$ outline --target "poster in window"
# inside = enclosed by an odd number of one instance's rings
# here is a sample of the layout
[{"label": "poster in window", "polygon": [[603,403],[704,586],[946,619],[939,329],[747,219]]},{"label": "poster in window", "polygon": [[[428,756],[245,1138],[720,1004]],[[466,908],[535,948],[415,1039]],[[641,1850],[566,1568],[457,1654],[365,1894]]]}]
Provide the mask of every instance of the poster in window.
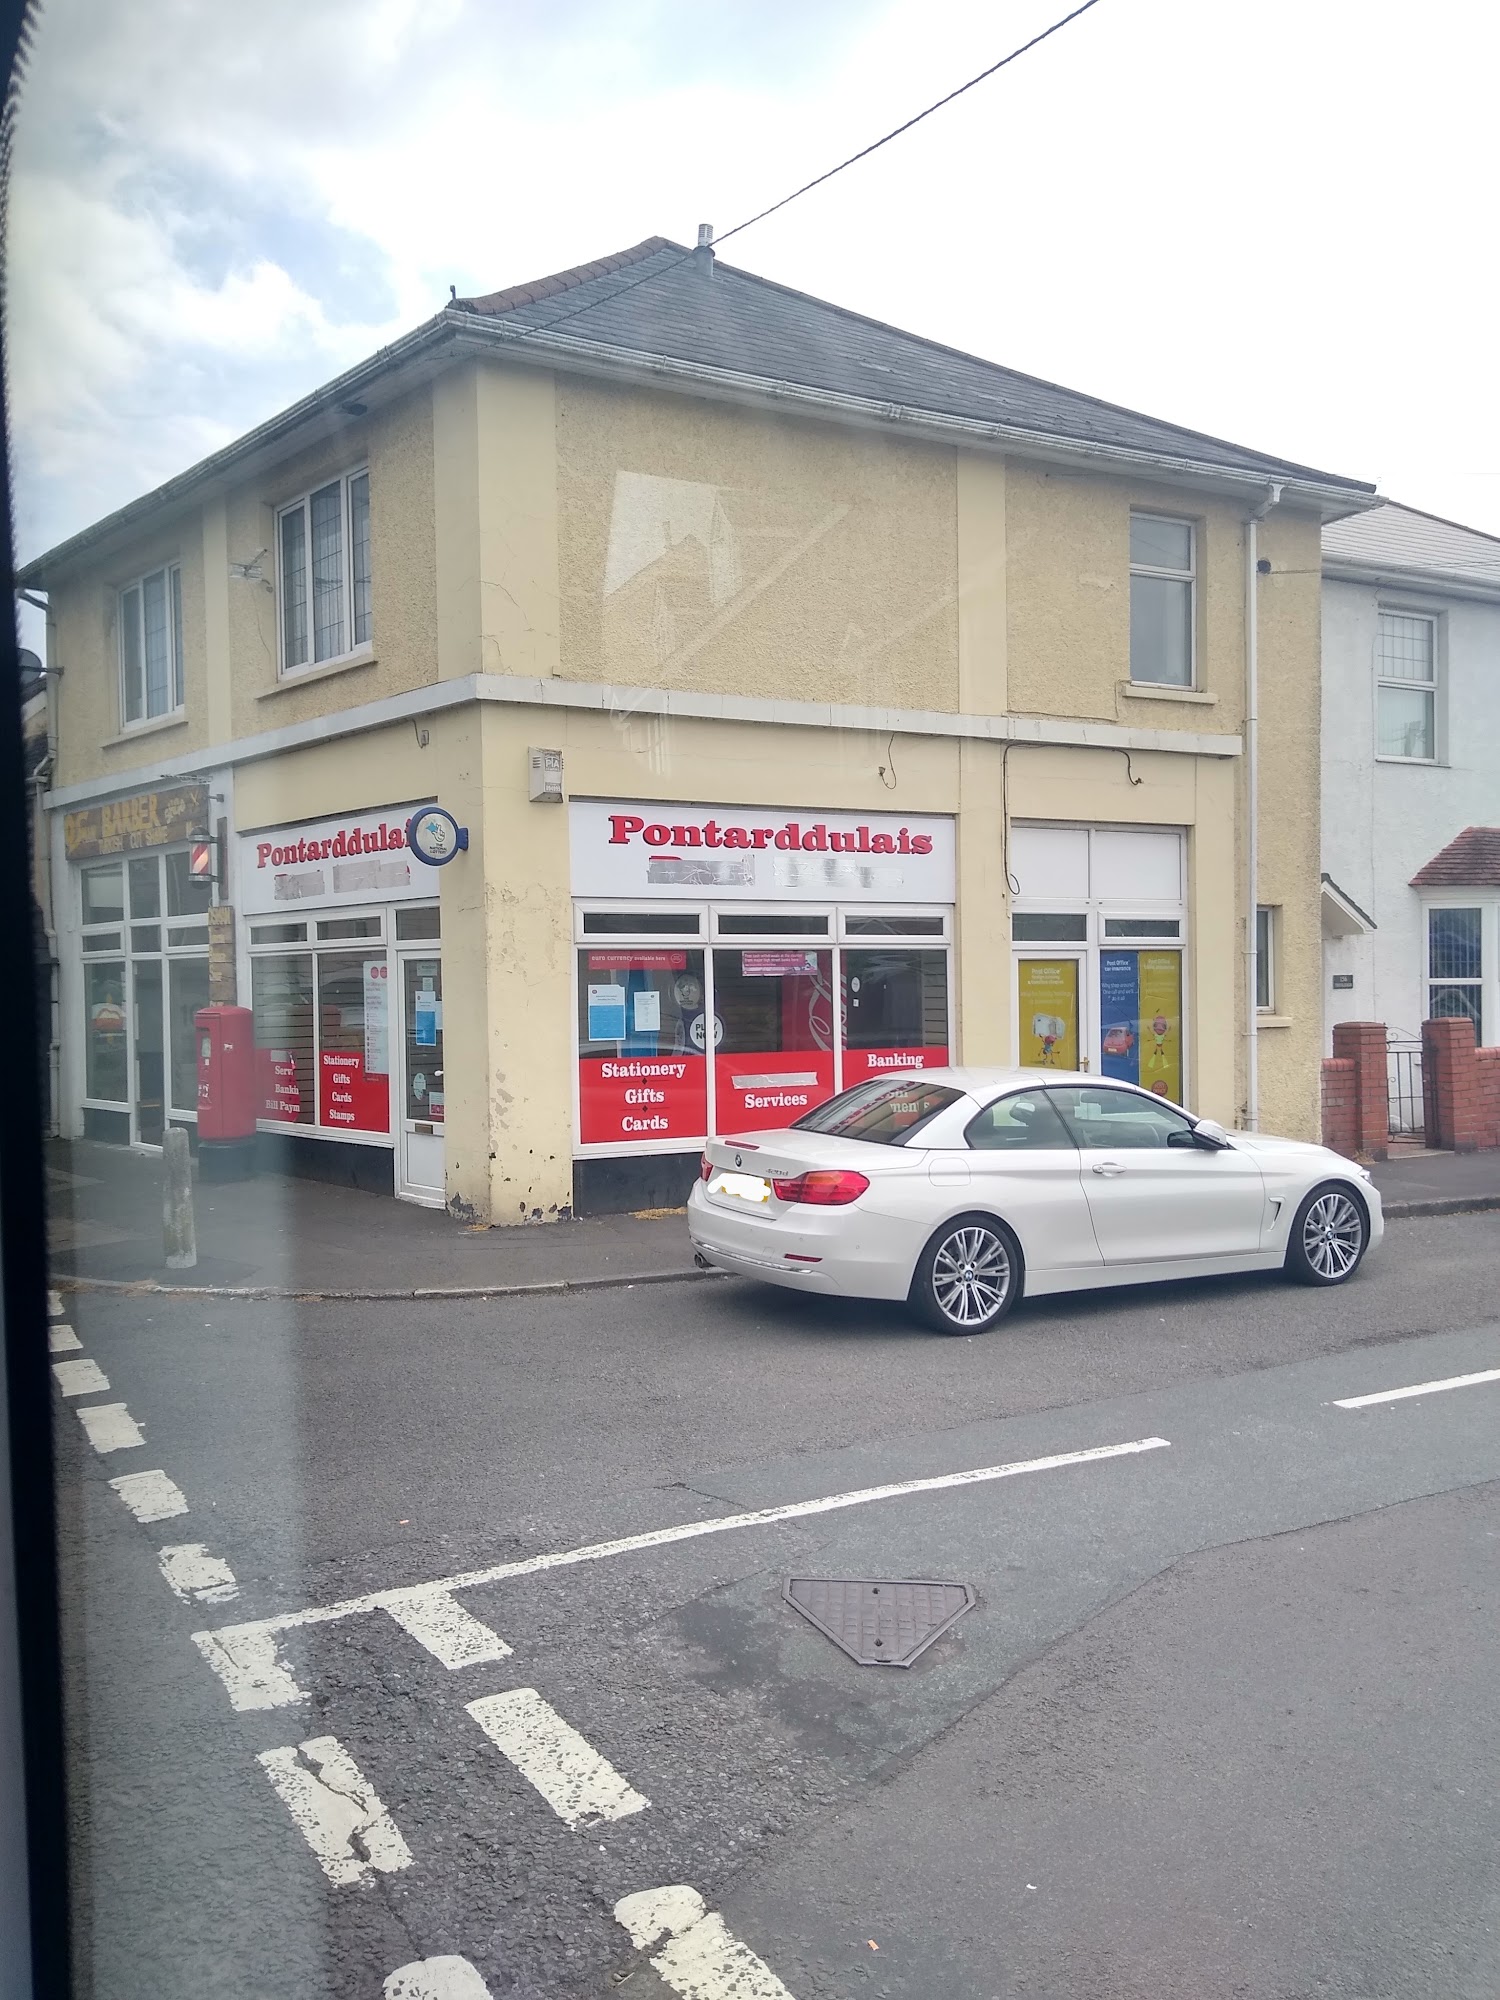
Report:
[{"label": "poster in window", "polygon": [[1176,1103],[1182,1099],[1181,1035],[1181,953],[1174,951],[1143,951],[1139,953],[1139,1004],[1141,1045],[1139,1082],[1151,1091]]},{"label": "poster in window", "polygon": [[390,1128],[390,1091],[388,1074],[368,1075],[362,1052],[344,1052],[326,1049],[321,1051],[319,1078],[319,1111],[321,1124],[336,1129],[386,1134]]},{"label": "poster in window", "polygon": [[1079,974],[1078,961],[1070,958],[1048,959],[1018,959],[1017,964],[1019,1012],[1020,1061],[1023,1066],[1074,1070],[1078,1068],[1078,1020]]},{"label": "poster in window", "polygon": [[364,1069],[367,1074],[385,1076],[389,1070],[389,985],[387,960],[383,957],[365,959],[363,969],[363,1001]]}]

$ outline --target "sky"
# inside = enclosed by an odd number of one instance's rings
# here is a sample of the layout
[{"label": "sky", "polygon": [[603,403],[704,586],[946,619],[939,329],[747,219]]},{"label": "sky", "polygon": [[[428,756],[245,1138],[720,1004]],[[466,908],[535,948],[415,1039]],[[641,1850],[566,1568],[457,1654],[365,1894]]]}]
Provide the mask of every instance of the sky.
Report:
[{"label": "sky", "polygon": [[[1060,0],[260,0],[252,11],[213,0],[44,0],[20,105],[9,201],[7,332],[18,550],[24,560],[191,464],[459,297],[494,290],[662,234],[691,244],[702,220],[723,232],[909,116],[1067,10]],[[1456,0],[1399,8],[1380,0],[1103,0],[1063,32],[888,147],[725,246],[727,261],[903,327],[1136,409],[1310,465],[1375,482],[1393,498],[1500,534],[1500,405],[1495,385],[1493,78],[1500,63],[1500,8]]]}]

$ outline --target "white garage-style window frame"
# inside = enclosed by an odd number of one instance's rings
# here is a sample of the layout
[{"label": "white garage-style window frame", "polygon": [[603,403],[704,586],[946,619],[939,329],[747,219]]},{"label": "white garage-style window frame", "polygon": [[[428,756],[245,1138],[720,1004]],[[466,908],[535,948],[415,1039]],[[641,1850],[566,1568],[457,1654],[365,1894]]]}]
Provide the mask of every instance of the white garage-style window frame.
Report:
[{"label": "white garage-style window frame", "polygon": [[118,599],[118,616],[121,729],[126,730],[182,712],[185,706],[181,574],[178,564],[166,564],[135,579],[121,588]]},{"label": "white garage-style window frame", "polygon": [[1397,606],[1383,606],[1377,612],[1376,656],[1377,704],[1376,757],[1381,761],[1429,764],[1438,763],[1440,616]]},{"label": "white garage-style window frame", "polygon": [[369,650],[372,640],[369,468],[361,467],[315,486],[276,511],[277,590],[280,670],[286,676],[335,663]]},{"label": "white garage-style window frame", "polygon": [[1192,521],[1133,511],[1130,517],[1130,679],[1134,683],[1196,690],[1196,578],[1197,528]]}]

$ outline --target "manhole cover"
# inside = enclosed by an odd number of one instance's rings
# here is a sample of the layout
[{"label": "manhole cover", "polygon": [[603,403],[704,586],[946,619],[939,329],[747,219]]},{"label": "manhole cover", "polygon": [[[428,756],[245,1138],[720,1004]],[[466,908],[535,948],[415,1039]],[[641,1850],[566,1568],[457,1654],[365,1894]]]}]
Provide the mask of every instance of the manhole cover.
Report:
[{"label": "manhole cover", "polygon": [[962,1583],[929,1580],[810,1578],[791,1578],[785,1587],[784,1599],[858,1663],[907,1667],[976,1602],[972,1589]]}]

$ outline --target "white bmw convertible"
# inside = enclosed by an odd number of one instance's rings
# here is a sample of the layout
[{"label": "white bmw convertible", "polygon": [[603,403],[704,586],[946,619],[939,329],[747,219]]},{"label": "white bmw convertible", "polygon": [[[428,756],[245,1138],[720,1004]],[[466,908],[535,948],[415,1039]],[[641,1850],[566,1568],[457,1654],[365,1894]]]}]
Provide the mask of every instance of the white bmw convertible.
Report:
[{"label": "white bmw convertible", "polygon": [[1228,1131],[1137,1087],[1067,1072],[949,1067],[882,1077],[845,1090],[788,1128],[710,1140],[687,1210],[697,1262],[785,1286],[846,1297],[905,1301],[942,1333],[973,1334],[995,1326],[1020,1298],[1095,1287],[1280,1269],[1309,1286],[1347,1282],[1384,1231],[1380,1197],[1365,1169],[1316,1144]]}]

